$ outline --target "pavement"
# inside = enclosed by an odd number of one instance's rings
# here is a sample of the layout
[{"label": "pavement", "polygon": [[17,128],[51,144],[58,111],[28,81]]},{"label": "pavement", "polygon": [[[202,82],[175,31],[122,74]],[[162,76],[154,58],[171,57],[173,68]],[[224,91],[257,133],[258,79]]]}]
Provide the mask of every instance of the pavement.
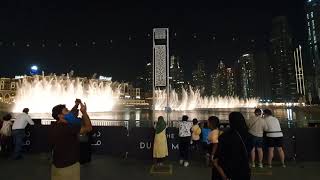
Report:
[{"label": "pavement", "polygon": [[[207,167],[201,162],[191,162],[190,166],[186,168],[179,165],[178,162],[170,161],[166,161],[164,167],[159,168],[154,166],[152,161],[137,160],[133,158],[125,159],[118,157],[114,157],[98,155],[94,155],[91,163],[81,167],[81,180],[126,180],[130,179],[145,180],[196,180],[211,180],[211,169]],[[0,180],[50,180],[50,163],[45,154],[28,154],[21,160],[11,160],[3,158],[0,158]],[[287,168],[282,168],[279,164],[275,163],[273,169],[265,168],[261,169],[257,168],[252,169],[253,176],[252,180],[268,180],[266,179],[279,180],[289,179],[292,180],[320,180],[320,162],[289,162]]]}]

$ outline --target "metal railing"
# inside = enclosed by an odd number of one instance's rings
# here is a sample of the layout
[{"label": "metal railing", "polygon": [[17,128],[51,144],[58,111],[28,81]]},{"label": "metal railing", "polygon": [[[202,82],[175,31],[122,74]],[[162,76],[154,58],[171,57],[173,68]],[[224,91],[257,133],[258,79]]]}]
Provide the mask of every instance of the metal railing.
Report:
[{"label": "metal railing", "polygon": [[[114,120],[96,119],[92,119],[91,122],[93,126],[122,126],[128,128],[126,129],[130,129],[134,127],[155,127],[156,122],[155,122],[151,120]],[[290,128],[303,128],[312,126],[309,124],[316,124],[320,125],[320,120],[299,121],[285,120],[281,120],[280,123],[281,127],[285,129]],[[169,127],[178,127],[179,125],[180,120],[172,120],[167,123],[168,128]],[[56,120],[50,119],[42,119],[41,122],[42,125],[49,125]],[[227,120],[221,120],[220,123],[222,128],[228,127],[228,123],[229,124]],[[199,121],[202,122],[204,121]]]}]

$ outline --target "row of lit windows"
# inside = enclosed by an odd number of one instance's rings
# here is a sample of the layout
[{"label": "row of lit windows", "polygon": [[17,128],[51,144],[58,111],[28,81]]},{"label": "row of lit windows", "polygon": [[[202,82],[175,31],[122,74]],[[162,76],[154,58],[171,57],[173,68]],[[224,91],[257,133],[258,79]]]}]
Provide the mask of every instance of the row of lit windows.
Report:
[{"label": "row of lit windows", "polygon": [[313,12],[311,12],[309,17],[309,13],[307,13],[307,18],[308,20],[311,16],[311,20],[314,16],[313,17]]}]

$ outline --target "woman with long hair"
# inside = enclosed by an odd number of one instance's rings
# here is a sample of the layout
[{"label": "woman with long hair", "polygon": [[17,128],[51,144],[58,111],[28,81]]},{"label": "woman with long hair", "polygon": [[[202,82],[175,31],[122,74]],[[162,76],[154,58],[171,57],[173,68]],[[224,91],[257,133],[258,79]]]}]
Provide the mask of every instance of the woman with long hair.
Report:
[{"label": "woman with long hair", "polygon": [[230,129],[226,130],[219,138],[219,144],[218,149],[216,155],[217,160],[218,158],[218,164],[222,167],[222,171],[219,172],[222,179],[243,180],[250,180],[251,175],[248,158],[248,152],[246,147],[248,136],[248,129],[246,125],[245,120],[243,116],[240,112],[231,112],[229,116]]}]

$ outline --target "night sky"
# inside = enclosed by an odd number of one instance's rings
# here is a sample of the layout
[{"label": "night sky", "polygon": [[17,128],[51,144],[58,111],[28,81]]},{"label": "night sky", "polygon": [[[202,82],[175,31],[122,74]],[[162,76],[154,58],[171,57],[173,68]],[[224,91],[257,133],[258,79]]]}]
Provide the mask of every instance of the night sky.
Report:
[{"label": "night sky", "polygon": [[15,1],[1,1],[0,8],[0,76],[11,76],[27,73],[31,64],[36,64],[47,73],[66,73],[73,69],[77,75],[89,76],[95,73],[111,76],[116,80],[132,80],[137,76],[142,74],[146,63],[152,60],[152,27],[170,27],[170,54],[180,56],[187,80],[191,78],[191,72],[197,61],[204,60],[207,64],[208,72],[214,72],[217,63],[222,60],[229,66],[233,65],[240,55],[249,51],[254,44],[254,51],[263,51],[267,50],[272,18],[279,15],[287,16],[294,40],[294,45],[300,44],[304,45],[306,40],[304,1],[300,0],[271,1],[251,3],[242,1],[234,3],[230,0],[228,4],[216,3],[204,3],[200,1],[194,1],[190,4],[183,1],[168,2],[164,1],[157,1],[146,3],[142,1],[129,3],[123,2],[115,4],[111,3],[103,3],[68,1],[69,2]]}]

